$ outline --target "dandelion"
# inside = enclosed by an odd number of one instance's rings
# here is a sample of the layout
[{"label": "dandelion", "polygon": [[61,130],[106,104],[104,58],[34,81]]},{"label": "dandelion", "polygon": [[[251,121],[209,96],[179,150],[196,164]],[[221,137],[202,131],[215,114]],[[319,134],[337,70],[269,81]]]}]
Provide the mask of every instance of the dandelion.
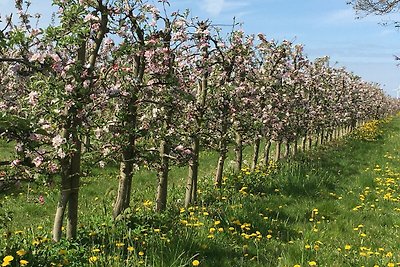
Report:
[{"label": "dandelion", "polygon": [[129,247],[128,245],[127,250],[130,252],[134,251],[134,247],[130,246]]},{"label": "dandelion", "polygon": [[345,246],[345,250],[350,250],[351,249],[351,245],[346,244]]},{"label": "dandelion", "polygon": [[29,262],[27,260],[21,259],[20,262],[20,266],[26,266]]},{"label": "dandelion", "polygon": [[198,260],[194,260],[192,263],[193,266],[199,266],[200,262]]},{"label": "dandelion", "polygon": [[296,264],[292,267],[302,267],[300,266],[302,265]]},{"label": "dandelion", "polygon": [[116,243],[116,247],[119,248],[123,247],[125,244],[121,242],[117,242],[119,243]]},{"label": "dandelion", "polygon": [[140,256],[144,256],[145,253],[142,251],[141,251],[137,254]]},{"label": "dandelion", "polygon": [[89,259],[89,263],[91,263],[91,264],[96,262],[98,259],[99,258],[95,256],[91,256]]},{"label": "dandelion", "polygon": [[21,249],[16,252],[18,256],[22,257],[23,256],[27,253],[24,249]]},{"label": "dandelion", "polygon": [[3,258],[3,262],[1,266],[7,266],[11,265],[11,261],[15,260],[14,259],[14,257],[10,255],[8,256],[7,256]]},{"label": "dandelion", "polygon": [[312,261],[308,262],[309,266],[317,266],[317,263],[315,261]]}]

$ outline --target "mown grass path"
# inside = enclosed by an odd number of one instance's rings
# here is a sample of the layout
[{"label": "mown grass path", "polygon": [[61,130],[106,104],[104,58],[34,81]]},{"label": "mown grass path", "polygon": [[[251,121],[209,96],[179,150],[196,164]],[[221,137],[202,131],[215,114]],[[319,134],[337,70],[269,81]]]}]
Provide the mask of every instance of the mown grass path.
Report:
[{"label": "mown grass path", "polygon": [[[169,211],[159,215],[153,213],[151,200],[154,192],[138,185],[137,192],[143,192],[135,196],[131,211],[127,211],[120,222],[114,223],[110,218],[110,209],[113,197],[113,170],[109,169],[85,178],[81,196],[81,224],[78,241],[56,243],[49,241],[51,220],[57,193],[56,189],[35,187],[36,192],[45,192],[46,203],[42,205],[30,197],[35,194],[24,187],[13,194],[2,195],[0,216],[14,213],[14,221],[2,223],[4,235],[0,242],[0,262],[7,256],[14,257],[9,266],[20,266],[20,260],[27,260],[31,266],[195,266],[310,266],[400,266],[400,117],[396,117],[389,122],[381,124],[378,130],[373,122],[365,126],[353,137],[342,140],[308,154],[299,156],[288,164],[282,163],[279,168],[259,169],[252,173],[245,167],[241,175],[225,175],[223,188],[217,190],[213,188],[212,179],[202,179],[199,205],[185,211],[176,197],[184,191],[177,178],[176,185],[171,191],[172,200]],[[24,217],[30,220],[15,219]]]}]

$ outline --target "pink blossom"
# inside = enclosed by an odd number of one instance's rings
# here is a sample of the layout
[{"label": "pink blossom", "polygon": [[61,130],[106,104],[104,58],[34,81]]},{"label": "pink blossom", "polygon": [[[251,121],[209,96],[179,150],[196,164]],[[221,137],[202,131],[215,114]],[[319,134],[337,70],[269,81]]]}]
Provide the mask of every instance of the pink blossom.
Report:
[{"label": "pink blossom", "polygon": [[29,93],[28,98],[28,103],[32,105],[32,106],[36,106],[38,102],[38,93],[35,91],[33,91]]},{"label": "pink blossom", "polygon": [[100,21],[100,18],[91,13],[90,13],[86,15],[84,19],[85,22],[93,21],[98,22],[96,21]]},{"label": "pink blossom", "polygon": [[33,164],[37,167],[38,167],[42,164],[43,160],[43,157],[39,156],[37,157],[35,157],[32,161]]},{"label": "pink blossom", "polygon": [[57,136],[53,137],[52,142],[53,147],[56,148],[60,147],[60,146],[66,142],[65,138],[64,138],[60,135],[55,135]]},{"label": "pink blossom", "polygon": [[11,162],[11,166],[14,167],[18,166],[21,162],[21,160],[17,159],[16,159]]},{"label": "pink blossom", "polygon": [[65,91],[69,93],[72,93],[74,90],[74,86],[70,84],[67,84],[65,87]]},{"label": "pink blossom", "polygon": [[43,196],[44,195],[40,195],[38,199],[39,204],[44,205],[45,204],[45,200]]},{"label": "pink blossom", "polygon": [[40,62],[42,64],[44,63],[46,56],[46,54],[42,53],[38,53],[38,52],[34,54],[29,58],[30,63],[31,62],[37,61]]}]

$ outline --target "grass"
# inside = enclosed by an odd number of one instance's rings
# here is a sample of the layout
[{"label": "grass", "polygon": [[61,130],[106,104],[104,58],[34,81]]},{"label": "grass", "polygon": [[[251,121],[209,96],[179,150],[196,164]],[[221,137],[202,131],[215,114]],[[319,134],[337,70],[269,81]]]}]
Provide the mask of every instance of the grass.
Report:
[{"label": "grass", "polygon": [[[201,176],[198,206],[183,210],[181,200],[184,193],[183,184],[187,168],[173,168],[171,177],[169,210],[159,215],[152,212],[156,180],[155,174],[145,170],[139,171],[134,180],[131,209],[126,211],[121,221],[115,222],[111,219],[111,205],[116,193],[116,168],[110,167],[103,170],[94,170],[82,180],[79,235],[77,240],[53,243],[49,240],[52,220],[57,198],[57,189],[46,187],[37,182],[0,194],[0,226],[5,234],[0,242],[0,260],[9,255],[14,257],[13,266],[19,266],[18,261],[23,258],[28,261],[30,266],[194,266],[198,260],[201,266],[315,266],[400,266],[400,252],[398,245],[400,234],[400,223],[398,219],[400,212],[400,118],[396,117],[389,122],[379,124],[369,123],[353,136],[299,156],[277,166],[261,167],[252,173],[246,166],[239,175],[225,174],[223,188],[213,189],[212,179],[217,157],[214,153],[204,152],[201,157]],[[42,206],[37,200],[41,194],[46,198]],[[249,147],[245,154],[249,161],[250,151]],[[19,256],[17,252],[23,250],[26,254]]]}]

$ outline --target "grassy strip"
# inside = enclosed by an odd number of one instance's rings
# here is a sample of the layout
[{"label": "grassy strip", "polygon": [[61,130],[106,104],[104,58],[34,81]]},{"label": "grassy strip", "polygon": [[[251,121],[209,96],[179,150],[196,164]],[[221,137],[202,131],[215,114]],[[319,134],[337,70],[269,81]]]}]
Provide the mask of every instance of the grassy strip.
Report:
[{"label": "grassy strip", "polygon": [[[78,240],[71,242],[65,241],[55,244],[48,240],[53,210],[56,202],[57,190],[35,185],[5,196],[1,199],[4,236],[0,243],[0,256],[14,256],[13,264],[24,258],[32,266],[87,266],[190,266],[198,264],[203,266],[400,266],[400,258],[398,246],[399,232],[400,154],[400,118],[396,117],[389,123],[380,125],[373,123],[368,124],[352,137],[306,155],[301,155],[288,164],[282,163],[280,167],[273,166],[251,172],[246,167],[240,175],[226,175],[222,189],[213,189],[212,179],[201,180],[199,205],[186,210],[181,207],[180,198],[183,193],[182,181],[186,175],[186,169],[173,169],[170,208],[163,214],[152,213],[155,179],[155,175],[150,172],[140,172],[135,180],[132,209],[126,211],[118,223],[114,223],[110,217],[112,201],[115,195],[116,167],[94,172],[84,179],[81,196],[81,226]],[[203,152],[203,174],[208,178],[213,171],[217,156]],[[45,196],[45,204],[40,204],[36,198],[40,195]],[[12,213],[14,219],[9,223],[6,217]]]}]

